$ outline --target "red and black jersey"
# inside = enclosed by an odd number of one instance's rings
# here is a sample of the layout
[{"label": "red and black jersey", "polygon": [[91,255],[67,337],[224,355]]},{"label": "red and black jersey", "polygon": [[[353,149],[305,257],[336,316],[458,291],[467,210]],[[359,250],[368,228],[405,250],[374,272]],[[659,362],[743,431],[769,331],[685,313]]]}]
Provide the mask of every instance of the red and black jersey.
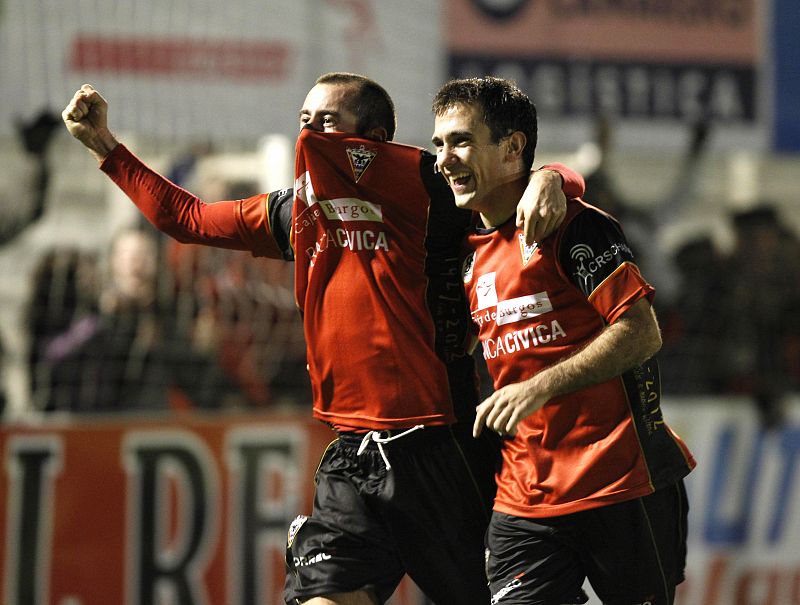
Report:
[{"label": "red and black jersey", "polygon": [[[474,322],[477,326],[487,365],[496,389],[525,380],[583,347],[641,298],[653,299],[654,289],[641,276],[619,225],[612,217],[579,200],[568,200],[567,216],[557,232],[539,245],[526,246],[521,231],[514,226],[513,219],[495,230],[477,230],[468,237],[468,254],[462,270]],[[665,423],[660,408],[660,377],[655,357],[617,378],[553,399],[520,423],[515,437],[503,443],[504,466],[499,474],[495,510],[512,515],[534,518],[567,514],[645,495],[686,475],[696,464],[687,448]]]},{"label": "red and black jersey", "polygon": [[[456,364],[463,357],[467,335],[467,305],[459,294],[457,250],[469,224],[469,215],[446,203],[444,180],[425,182],[422,177],[420,148],[370,141],[344,134],[325,134],[303,129],[297,141],[294,219],[292,239],[296,257],[296,299],[304,318],[310,373],[314,376],[315,416],[334,425],[361,428],[387,428],[451,423],[455,421],[444,359]],[[474,408],[474,383],[466,371],[459,373],[466,384],[455,386]]]},{"label": "red and black jersey", "polygon": [[[248,251],[255,255],[296,261],[295,296],[304,320],[315,416],[341,429],[378,429],[453,423],[455,417],[469,423],[477,401],[475,370],[465,348],[469,327],[469,313],[461,284],[458,257],[472,215],[455,207],[449,186],[434,170],[435,157],[421,148],[366,140],[351,135],[303,130],[297,140],[297,187],[245,199],[208,204],[150,170],[120,144],[100,166],[134,202],[153,225],[180,241]],[[563,167],[554,167],[564,176],[567,195],[580,195],[584,189],[581,177]]]}]

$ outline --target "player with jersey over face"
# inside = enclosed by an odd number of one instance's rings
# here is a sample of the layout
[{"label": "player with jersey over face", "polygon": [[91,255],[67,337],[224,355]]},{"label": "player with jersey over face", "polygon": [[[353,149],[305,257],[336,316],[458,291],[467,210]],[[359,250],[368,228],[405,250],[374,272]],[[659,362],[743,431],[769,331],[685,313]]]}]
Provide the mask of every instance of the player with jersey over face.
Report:
[{"label": "player with jersey over face", "polygon": [[566,218],[554,234],[529,246],[514,221],[515,201],[533,160],[537,135],[536,112],[531,100],[512,83],[495,77],[451,81],[438,91],[433,105],[438,166],[453,190],[457,206],[480,213],[468,241],[462,273],[472,315],[496,391],[478,407],[474,431],[479,436],[487,426],[504,437],[494,510],[487,535],[491,603],[560,605],[587,602],[582,586],[586,577],[605,604],[672,604],[676,585],[683,580],[686,551],[687,501],[682,479],[696,465],[686,446],[665,422],[660,407],[660,377],[655,355],[662,342],[651,302],[655,291],[639,272],[619,224],[609,215],[577,198],[568,200]]},{"label": "player with jersey over face", "polygon": [[[494,489],[494,445],[470,436],[477,400],[474,365],[466,350],[469,316],[458,272],[458,254],[472,214],[456,207],[446,183],[435,171],[435,157],[421,148],[391,143],[395,124],[393,102],[379,85],[360,75],[335,73],[322,76],[308,94],[300,112],[301,131],[296,143],[296,187],[239,200],[207,204],[147,168],[107,131],[107,103],[89,85],[80,89],[63,113],[69,130],[101,161],[101,169],[127,194],[153,225],[180,241],[250,251],[253,255],[295,260],[295,298],[303,317],[315,417],[335,428],[337,436],[319,463],[313,511],[294,520],[288,531],[286,603],[385,603],[406,572],[435,603],[484,604],[489,598],[485,577],[483,538]],[[531,178],[535,201],[563,198],[559,173],[540,171]],[[582,194],[582,178],[562,167],[568,195]],[[545,210],[545,228],[560,213]]]}]

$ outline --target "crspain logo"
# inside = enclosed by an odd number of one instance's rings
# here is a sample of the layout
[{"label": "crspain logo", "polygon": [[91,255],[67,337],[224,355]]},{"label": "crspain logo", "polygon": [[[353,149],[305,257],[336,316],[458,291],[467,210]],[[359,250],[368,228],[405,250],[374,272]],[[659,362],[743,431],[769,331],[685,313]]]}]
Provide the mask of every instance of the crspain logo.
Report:
[{"label": "crspain logo", "polygon": [[577,264],[582,264],[585,260],[594,258],[595,254],[591,247],[585,244],[576,244],[570,249],[569,253],[571,258],[576,261]]},{"label": "crspain logo", "polygon": [[347,147],[346,150],[353,174],[356,182],[358,182],[377,155],[377,151],[371,149],[367,149],[363,144],[356,148]]},{"label": "crspain logo", "polygon": [[587,270],[586,265],[587,261],[590,261],[595,256],[592,248],[585,244],[576,244],[569,251],[570,257],[575,263],[577,268],[576,275],[587,282],[591,275],[590,271]]},{"label": "crspain logo", "polygon": [[477,310],[481,310],[498,305],[498,300],[496,288],[496,272],[491,272],[478,276],[475,288],[477,303]]}]

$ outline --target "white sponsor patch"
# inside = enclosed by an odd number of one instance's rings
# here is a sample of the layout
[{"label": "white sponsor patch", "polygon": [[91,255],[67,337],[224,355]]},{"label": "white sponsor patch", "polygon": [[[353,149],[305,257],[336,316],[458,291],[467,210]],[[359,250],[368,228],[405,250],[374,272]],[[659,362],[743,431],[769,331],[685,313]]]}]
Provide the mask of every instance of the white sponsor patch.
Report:
[{"label": "white sponsor patch", "polygon": [[382,211],[382,207],[378,204],[353,198],[339,198],[335,199],[318,202],[327,218],[331,220],[383,222]]},{"label": "white sponsor patch", "polygon": [[340,198],[320,201],[314,191],[310,175],[307,171],[295,180],[295,195],[309,207],[319,205],[326,217],[330,220],[383,222],[382,209],[381,205],[371,202],[354,198]]},{"label": "white sponsor patch", "polygon": [[529,319],[553,310],[551,302],[546,292],[539,292],[539,293],[502,301],[497,303],[497,313],[496,324],[503,325]]},{"label": "white sponsor patch", "polygon": [[496,275],[495,271],[479,276],[476,284],[477,306],[477,310],[481,310],[493,306],[497,305],[497,295],[495,283]]},{"label": "white sponsor patch", "polygon": [[318,201],[314,192],[309,172],[307,170],[305,173],[296,178],[294,186],[295,195],[307,206],[315,205]]}]

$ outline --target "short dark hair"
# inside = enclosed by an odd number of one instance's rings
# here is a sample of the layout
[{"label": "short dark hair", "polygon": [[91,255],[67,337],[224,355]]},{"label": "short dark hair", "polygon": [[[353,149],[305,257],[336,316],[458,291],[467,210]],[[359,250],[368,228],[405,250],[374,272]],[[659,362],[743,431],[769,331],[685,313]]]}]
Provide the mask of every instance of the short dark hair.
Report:
[{"label": "short dark hair", "polygon": [[355,86],[355,96],[349,108],[357,117],[358,134],[363,134],[372,128],[379,127],[384,128],[387,133],[387,140],[393,140],[396,128],[396,116],[394,103],[387,91],[375,81],[365,76],[347,72],[331,72],[321,75],[314,84],[346,84]]},{"label": "short dark hair", "polygon": [[447,109],[460,104],[477,106],[483,110],[483,120],[489,129],[494,143],[514,132],[520,131],[526,135],[527,142],[523,152],[523,160],[528,170],[532,167],[538,138],[537,116],[535,106],[529,97],[511,80],[491,76],[451,80],[440,88],[433,99],[432,110],[437,117],[443,115]]}]

